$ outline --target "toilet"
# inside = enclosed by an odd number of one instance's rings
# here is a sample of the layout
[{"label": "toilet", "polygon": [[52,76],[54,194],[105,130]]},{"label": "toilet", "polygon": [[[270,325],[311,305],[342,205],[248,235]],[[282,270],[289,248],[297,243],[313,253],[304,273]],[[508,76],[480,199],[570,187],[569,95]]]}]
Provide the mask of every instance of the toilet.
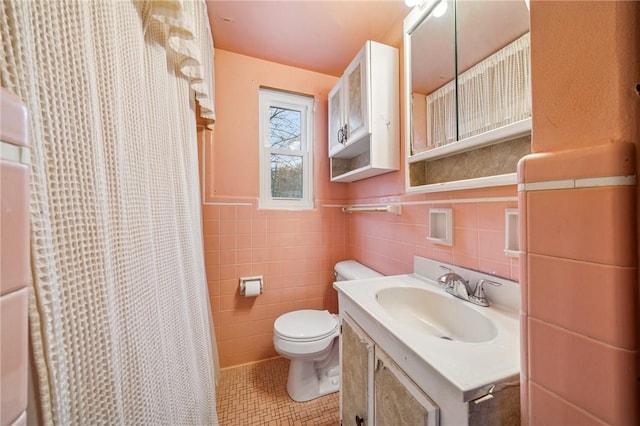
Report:
[{"label": "toilet", "polygon": [[[308,401],[324,395],[338,391],[340,383],[339,354],[339,340],[340,326],[338,316],[325,310],[299,310],[286,313],[277,318],[274,324],[274,334],[273,341],[276,351],[284,357],[289,359],[290,363],[287,384],[287,392],[294,401],[301,402]],[[345,260],[337,263],[334,268],[334,273],[337,281],[353,280],[380,277],[379,273],[353,260]]]}]

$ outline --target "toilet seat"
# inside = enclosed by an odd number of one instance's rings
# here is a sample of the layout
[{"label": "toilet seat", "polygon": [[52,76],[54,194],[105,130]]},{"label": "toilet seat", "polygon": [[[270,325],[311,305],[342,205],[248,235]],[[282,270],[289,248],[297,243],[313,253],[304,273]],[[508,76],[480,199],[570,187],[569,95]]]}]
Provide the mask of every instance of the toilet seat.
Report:
[{"label": "toilet seat", "polygon": [[310,342],[320,340],[334,334],[339,325],[335,315],[331,314],[326,310],[299,310],[284,314],[277,318],[274,324],[274,334],[283,340],[299,342]]}]

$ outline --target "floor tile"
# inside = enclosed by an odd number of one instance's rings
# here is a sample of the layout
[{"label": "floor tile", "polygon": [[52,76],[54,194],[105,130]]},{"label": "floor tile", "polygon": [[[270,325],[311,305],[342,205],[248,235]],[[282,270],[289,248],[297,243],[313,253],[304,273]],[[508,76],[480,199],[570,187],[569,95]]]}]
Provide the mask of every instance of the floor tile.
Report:
[{"label": "floor tile", "polygon": [[220,382],[217,389],[217,407],[220,426],[252,425],[259,426],[282,426],[286,425],[307,426],[335,426],[339,424],[339,393],[334,393],[307,402],[301,403],[291,400],[286,391],[286,385],[289,362],[286,358],[277,358],[260,362],[222,370]]}]

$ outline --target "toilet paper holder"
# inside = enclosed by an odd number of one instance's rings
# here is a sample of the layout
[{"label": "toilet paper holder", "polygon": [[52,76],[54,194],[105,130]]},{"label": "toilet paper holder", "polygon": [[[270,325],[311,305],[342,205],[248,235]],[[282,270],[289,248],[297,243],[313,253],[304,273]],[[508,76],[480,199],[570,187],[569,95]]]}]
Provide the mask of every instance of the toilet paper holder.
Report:
[{"label": "toilet paper holder", "polygon": [[247,286],[252,287],[256,284],[259,284],[259,293],[261,294],[263,290],[263,276],[252,276],[250,277],[240,277],[239,282],[240,280],[240,294],[245,297],[246,295]]}]

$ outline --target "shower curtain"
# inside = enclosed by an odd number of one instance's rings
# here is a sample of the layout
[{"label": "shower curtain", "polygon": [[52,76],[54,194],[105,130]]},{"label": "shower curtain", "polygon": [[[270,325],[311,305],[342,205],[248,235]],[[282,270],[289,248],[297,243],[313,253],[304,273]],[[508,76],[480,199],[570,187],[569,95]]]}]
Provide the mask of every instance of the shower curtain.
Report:
[{"label": "shower curtain", "polygon": [[208,122],[213,123],[213,49],[204,0],[58,0],[13,0],[0,2],[0,84],[24,100],[30,114],[31,176],[31,247],[33,276],[30,295],[30,338],[40,419],[44,424],[111,425],[194,425],[217,424],[215,404],[216,355],[203,260],[196,137],[195,101]]}]

